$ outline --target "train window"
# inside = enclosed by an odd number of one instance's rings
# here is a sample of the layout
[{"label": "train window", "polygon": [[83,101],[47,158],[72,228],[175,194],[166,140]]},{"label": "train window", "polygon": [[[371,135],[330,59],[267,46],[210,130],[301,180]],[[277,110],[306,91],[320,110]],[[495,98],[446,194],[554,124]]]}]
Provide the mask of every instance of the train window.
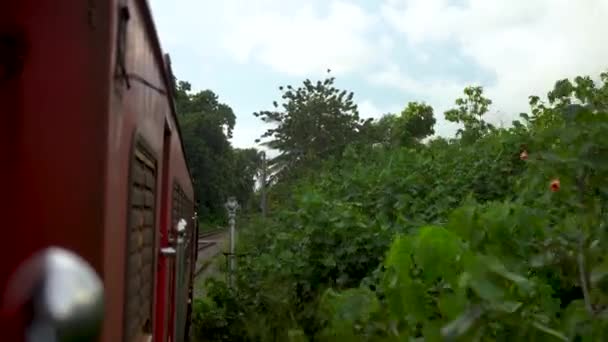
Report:
[{"label": "train window", "polygon": [[129,220],[127,234],[127,247],[125,305],[124,341],[134,341],[139,335],[152,333],[152,315],[155,253],[154,255],[155,229],[156,178],[157,176],[156,163],[154,159],[141,144],[137,144],[131,162]]}]

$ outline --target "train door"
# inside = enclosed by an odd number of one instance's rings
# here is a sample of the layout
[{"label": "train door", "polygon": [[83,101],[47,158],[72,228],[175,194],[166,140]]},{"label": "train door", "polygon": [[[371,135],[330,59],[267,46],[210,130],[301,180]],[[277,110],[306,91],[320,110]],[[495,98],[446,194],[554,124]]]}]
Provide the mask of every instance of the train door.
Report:
[{"label": "train door", "polygon": [[171,147],[172,132],[168,120],[165,124],[163,143],[162,196],[159,231],[159,255],[157,269],[157,299],[155,333],[156,341],[173,341],[174,294],[175,261],[176,253],[174,242],[171,213],[172,197],[172,178],[170,169]]}]

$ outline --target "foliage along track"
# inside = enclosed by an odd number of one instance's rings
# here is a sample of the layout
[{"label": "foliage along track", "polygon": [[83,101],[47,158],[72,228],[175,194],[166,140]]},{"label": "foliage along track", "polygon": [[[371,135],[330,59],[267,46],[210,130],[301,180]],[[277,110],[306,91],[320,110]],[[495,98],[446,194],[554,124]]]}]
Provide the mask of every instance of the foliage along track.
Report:
[{"label": "foliage along track", "polygon": [[607,225],[608,169],[608,73],[602,73],[599,84],[586,77],[558,81],[545,100],[531,95],[529,111],[507,128],[497,128],[483,120],[491,104],[480,87],[468,87],[444,117],[462,126],[455,139],[430,138],[435,121],[432,106],[411,102],[402,113],[375,120],[360,120],[351,93],[335,89],[332,78],[314,83],[308,80],[300,87],[281,88],[283,103],[256,114],[275,125],[265,136],[268,145],[282,152],[275,162],[267,218],[250,217],[238,238],[238,273],[234,290],[217,280],[209,280],[207,297],[196,301],[193,315],[195,334],[203,340],[220,341],[608,341],[608,229]]}]

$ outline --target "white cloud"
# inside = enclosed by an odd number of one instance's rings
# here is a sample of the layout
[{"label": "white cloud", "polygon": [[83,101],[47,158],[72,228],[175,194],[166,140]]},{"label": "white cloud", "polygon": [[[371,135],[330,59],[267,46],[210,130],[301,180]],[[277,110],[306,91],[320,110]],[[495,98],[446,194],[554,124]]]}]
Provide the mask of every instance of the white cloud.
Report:
[{"label": "white cloud", "polygon": [[[175,50],[194,50],[200,59],[195,72],[214,67],[217,60],[265,65],[270,70],[297,77],[319,74],[329,67],[339,76],[349,74],[356,82],[367,81],[374,85],[399,89],[413,100],[423,100],[434,106],[438,123],[437,131],[441,134],[453,134],[454,125],[442,121],[442,112],[451,106],[468,82],[456,81],[447,76],[434,74],[434,78],[414,76],[408,72],[408,60],[398,60],[398,49],[405,47],[411,59],[427,67],[437,59],[438,53],[450,48],[454,51],[446,53],[443,60],[467,69],[456,70],[460,79],[471,79],[465,73],[472,68],[479,68],[494,78],[491,84],[484,84],[487,96],[494,101],[490,118],[497,123],[502,119],[507,124],[518,112],[528,110],[527,99],[529,95],[544,95],[558,79],[580,75],[597,75],[608,67],[608,47],[603,36],[608,30],[608,0],[459,0],[456,6],[453,0],[382,0],[380,10],[361,7],[359,2],[348,0],[259,0],[253,1],[233,0],[211,1],[189,0],[151,0],[161,39]],[[370,94],[357,94],[363,96],[360,105],[361,116],[375,116],[389,108],[378,108],[379,99]],[[237,126],[239,140],[255,139],[259,130],[246,120],[248,127]],[[259,87],[275,87],[275,82],[270,80]],[[202,78],[208,85],[218,81],[210,77]],[[237,78],[229,69],[222,77]],[[403,106],[409,99],[393,99]],[[190,65],[187,74],[195,73]],[[476,65],[465,65],[472,60]]]},{"label": "white cloud", "polygon": [[[456,132],[458,125],[445,121],[442,113],[453,106],[454,100],[462,94],[462,91],[467,84],[446,79],[422,80],[411,77],[396,64],[389,64],[387,67],[378,72],[369,75],[368,79],[373,84],[392,87],[412,96],[408,101],[422,101],[433,106],[435,115],[437,122],[435,130],[438,135],[451,136]],[[473,82],[473,84],[479,84],[479,82]]]},{"label": "white cloud", "polygon": [[358,106],[359,113],[361,118],[373,118],[377,119],[388,113],[397,113],[401,111],[401,106],[399,105],[382,106],[378,106],[375,102],[369,99],[364,99],[366,100],[359,101]]},{"label": "white cloud", "polygon": [[[236,125],[233,132],[233,137],[231,141],[235,147],[240,148],[245,148],[252,147],[255,140],[260,138],[262,134],[266,131],[267,127],[258,124],[256,125]],[[262,147],[257,144],[255,144],[257,148]]]},{"label": "white cloud", "polygon": [[[299,77],[322,73],[329,68],[336,75],[355,72],[361,73],[373,66],[386,61],[395,43],[390,35],[381,32],[383,25],[379,11],[368,11],[352,0],[254,0],[250,1],[236,0],[208,1],[192,0],[152,0],[151,4],[162,43],[174,49],[193,51],[210,62],[223,61],[242,63],[258,63],[280,73]],[[209,63],[201,63],[202,68]]]},{"label": "white cloud", "polygon": [[371,40],[369,36],[376,26],[376,18],[354,4],[343,1],[331,1],[328,5],[328,10],[325,15],[321,14],[309,2],[288,8],[273,8],[255,9],[250,13],[235,20],[226,33],[222,34],[223,46],[240,62],[256,61],[269,66],[277,71],[296,76],[322,72],[329,67],[337,74],[360,70],[374,63],[381,54],[392,47],[392,42],[389,37],[383,37],[377,41]]},{"label": "white cloud", "polygon": [[424,100],[436,105],[445,105],[449,102],[453,102],[454,98],[449,99],[448,97],[461,92],[465,84],[461,82],[452,81],[447,79],[443,80],[439,79],[427,80],[417,79],[410,76],[405,72],[396,64],[388,64],[386,67],[377,72],[370,74],[368,78],[373,84],[388,86],[398,89],[406,93],[411,94],[416,96],[420,96],[420,100]]},{"label": "white cloud", "polygon": [[[540,0],[518,1],[490,0],[467,0],[464,5],[454,6],[447,0],[387,0],[382,9],[383,16],[394,28],[405,35],[411,44],[442,43],[457,43],[462,54],[471,58],[482,68],[495,75],[497,82],[486,88],[488,96],[494,100],[495,109],[511,114],[527,110],[527,99],[529,95],[545,95],[557,79],[582,75],[597,75],[608,67],[608,46],[605,42],[604,34],[608,29],[608,1],[602,0],[573,1],[567,0]],[[402,87],[409,89],[417,85],[414,81],[404,78]],[[451,91],[438,87],[440,92]],[[431,87],[428,92],[438,90]]]}]

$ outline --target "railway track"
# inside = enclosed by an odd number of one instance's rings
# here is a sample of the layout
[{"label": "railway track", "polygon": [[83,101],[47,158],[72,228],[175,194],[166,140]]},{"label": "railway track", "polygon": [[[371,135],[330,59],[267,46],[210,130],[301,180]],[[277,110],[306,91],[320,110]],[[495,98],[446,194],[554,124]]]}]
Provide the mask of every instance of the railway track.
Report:
[{"label": "railway track", "polygon": [[217,230],[212,231],[202,234],[200,234],[198,238],[198,249],[199,253],[200,251],[216,244],[218,242],[212,238],[218,235],[222,234],[226,231],[223,229],[219,229]]},{"label": "railway track", "polygon": [[207,256],[203,257],[205,250],[213,247],[217,245],[219,241],[216,238],[217,236],[225,233],[226,229],[220,229],[208,232],[199,235],[198,240],[198,248],[199,259],[203,260],[201,266],[196,269],[195,273],[195,277],[205,270],[211,263],[212,257]]},{"label": "railway track", "polygon": [[217,243],[214,241],[207,241],[203,242],[199,241],[198,245],[198,249],[199,253],[200,251],[212,246],[213,246]]},{"label": "railway track", "polygon": [[202,234],[199,234],[199,240],[208,238],[209,237],[222,233],[226,231],[226,229],[214,229],[216,230],[209,231]]}]

